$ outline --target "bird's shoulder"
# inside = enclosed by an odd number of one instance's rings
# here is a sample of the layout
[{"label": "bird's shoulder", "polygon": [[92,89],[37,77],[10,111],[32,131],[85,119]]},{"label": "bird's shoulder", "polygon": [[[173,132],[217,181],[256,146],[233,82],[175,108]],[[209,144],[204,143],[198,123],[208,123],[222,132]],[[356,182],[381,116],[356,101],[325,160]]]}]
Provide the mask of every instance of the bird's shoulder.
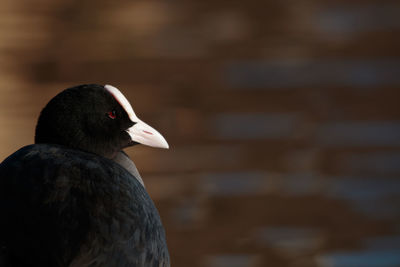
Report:
[{"label": "bird's shoulder", "polygon": [[[0,166],[0,175],[2,180],[9,180],[15,182],[49,184],[56,183],[58,189],[62,188],[65,186],[82,187],[82,190],[87,190],[89,194],[91,185],[97,186],[96,191],[101,192],[101,184],[106,182],[108,186],[114,183],[116,184],[126,179],[133,187],[135,184],[132,175],[118,164],[108,159],[98,155],[58,145],[46,144],[36,144],[23,147],[11,155],[2,162]],[[109,192],[113,187],[107,189]]]},{"label": "bird's shoulder", "polygon": [[[14,194],[21,194],[21,198],[33,197],[35,201],[43,203],[54,203],[54,205],[77,205],[84,206],[91,211],[97,210],[103,210],[113,216],[116,209],[135,209],[136,214],[134,217],[143,215],[141,213],[151,211],[153,204],[145,189],[132,174],[120,165],[108,159],[98,155],[57,145],[41,144],[35,144],[23,147],[4,160],[0,166],[0,176],[2,188]],[[67,199],[75,199],[81,203],[73,203]]]},{"label": "bird's shoulder", "polygon": [[75,149],[72,149],[64,146],[52,144],[34,144],[23,147],[5,159],[1,164],[2,170],[6,169],[10,169],[14,170],[22,168],[26,169],[33,168],[40,170],[45,170],[48,174],[55,174],[51,171],[60,172],[64,171],[69,173],[72,175],[79,175],[82,170],[90,170],[93,175],[99,175],[99,172],[103,172],[107,175],[107,169],[112,169],[118,172],[118,167],[110,160],[98,155]]}]

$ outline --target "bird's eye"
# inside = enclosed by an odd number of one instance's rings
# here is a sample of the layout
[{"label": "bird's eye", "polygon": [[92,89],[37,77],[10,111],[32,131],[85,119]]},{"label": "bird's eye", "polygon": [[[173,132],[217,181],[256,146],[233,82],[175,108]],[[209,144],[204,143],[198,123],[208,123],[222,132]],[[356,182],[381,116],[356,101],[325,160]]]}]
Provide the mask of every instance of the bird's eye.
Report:
[{"label": "bird's eye", "polygon": [[116,114],[115,110],[107,112],[107,116],[112,119],[115,119],[117,117]]}]

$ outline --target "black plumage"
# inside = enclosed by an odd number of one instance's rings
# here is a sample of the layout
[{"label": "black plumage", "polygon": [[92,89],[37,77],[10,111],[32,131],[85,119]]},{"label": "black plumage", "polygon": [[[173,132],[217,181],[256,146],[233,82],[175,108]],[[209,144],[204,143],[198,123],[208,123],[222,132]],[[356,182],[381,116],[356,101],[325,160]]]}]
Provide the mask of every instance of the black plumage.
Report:
[{"label": "black plumage", "polygon": [[[82,85],[64,91],[51,100],[43,110],[39,118],[36,131],[35,144],[23,147],[3,161],[0,166],[0,210],[2,217],[0,226],[1,262],[2,266],[91,266],[169,266],[169,256],[163,226],[154,204],[141,183],[141,179],[133,163],[121,149],[139,143],[130,129],[143,123],[126,108],[117,97],[100,85]],[[150,126],[144,132],[152,138],[163,138]],[[160,139],[155,142],[165,142]]]}]

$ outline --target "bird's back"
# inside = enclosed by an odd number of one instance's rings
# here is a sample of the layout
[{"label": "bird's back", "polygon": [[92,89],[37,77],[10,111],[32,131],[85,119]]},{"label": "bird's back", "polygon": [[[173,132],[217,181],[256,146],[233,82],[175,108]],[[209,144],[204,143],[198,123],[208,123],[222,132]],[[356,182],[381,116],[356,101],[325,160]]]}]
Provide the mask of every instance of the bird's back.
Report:
[{"label": "bird's back", "polygon": [[139,266],[169,266],[169,258],[164,231],[156,208],[142,185],[124,168],[110,160],[97,155],[54,145],[39,144],[27,146],[14,153],[0,165],[0,213],[3,218],[0,223],[0,241],[2,246],[3,262],[3,266]]}]

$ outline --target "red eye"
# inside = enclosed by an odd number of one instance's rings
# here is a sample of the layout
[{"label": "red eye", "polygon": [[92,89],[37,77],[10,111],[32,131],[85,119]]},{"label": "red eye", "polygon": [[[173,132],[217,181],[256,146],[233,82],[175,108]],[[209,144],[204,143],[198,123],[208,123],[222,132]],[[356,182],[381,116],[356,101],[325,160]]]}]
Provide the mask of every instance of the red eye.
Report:
[{"label": "red eye", "polygon": [[114,111],[109,111],[111,112],[107,112],[108,117],[112,119],[115,119],[116,117],[116,112]]}]

